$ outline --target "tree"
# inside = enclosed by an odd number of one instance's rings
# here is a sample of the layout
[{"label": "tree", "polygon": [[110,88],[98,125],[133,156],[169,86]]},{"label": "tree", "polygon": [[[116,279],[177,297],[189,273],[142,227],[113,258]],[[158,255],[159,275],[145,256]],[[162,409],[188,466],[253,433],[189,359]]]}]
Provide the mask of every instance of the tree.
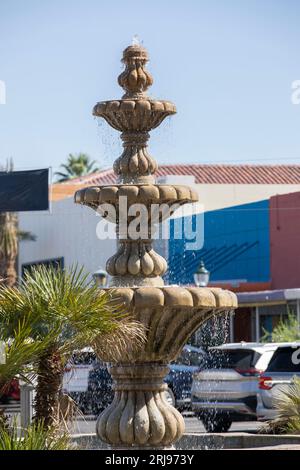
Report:
[{"label": "tree", "polygon": [[82,269],[72,268],[68,271],[53,267],[47,267],[40,265],[27,272],[19,287],[0,287],[0,318],[2,322],[2,331],[6,332],[6,338],[14,337],[15,326],[30,319],[30,336],[34,342],[46,345],[35,357],[37,380],[35,410],[37,419],[42,420],[47,427],[55,426],[59,423],[60,411],[59,402],[62,394],[61,389],[64,367],[74,350],[89,346],[93,347],[97,351],[104,351],[108,348],[113,349],[117,357],[124,357],[126,353],[130,353],[130,343],[139,348],[144,338],[141,324],[130,319],[124,312],[122,307],[107,293],[88,281],[88,275],[83,273]]},{"label": "tree", "polygon": [[[287,318],[281,318],[278,324],[274,328],[271,334],[271,342],[292,342],[300,340],[300,327],[299,322],[295,314],[288,312]],[[270,333],[266,331],[262,339],[264,341],[270,341]]]},{"label": "tree", "polygon": [[100,170],[96,165],[96,161],[90,159],[89,155],[84,153],[72,154],[70,153],[67,160],[67,163],[59,166],[65,171],[59,172],[54,173],[58,178],[58,182],[62,182],[73,178],[82,176],[90,174]]},{"label": "tree", "polygon": [[15,285],[17,278],[17,271],[16,266],[18,251],[18,244],[19,240],[27,240],[34,241],[35,237],[28,232],[20,231],[18,228],[18,217],[16,213],[10,212],[0,213],[0,278],[7,286],[11,286]]}]

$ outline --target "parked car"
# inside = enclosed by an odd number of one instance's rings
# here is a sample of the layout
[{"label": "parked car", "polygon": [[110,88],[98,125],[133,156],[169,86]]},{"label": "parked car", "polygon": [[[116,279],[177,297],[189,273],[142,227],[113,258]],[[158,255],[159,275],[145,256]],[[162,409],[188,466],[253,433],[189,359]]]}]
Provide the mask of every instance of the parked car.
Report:
[{"label": "parked car", "polygon": [[177,360],[170,364],[170,370],[165,380],[174,396],[175,407],[181,410],[187,410],[191,409],[191,390],[193,375],[193,373],[206,367],[208,356],[204,350],[190,345],[185,345],[180,355]]},{"label": "parked car", "polygon": [[5,387],[3,392],[1,394],[0,401],[0,405],[19,404],[20,402],[20,391],[19,380],[16,378],[11,380],[9,384]]},{"label": "parked car", "polygon": [[276,410],[274,406],[274,399],[279,388],[282,390],[289,387],[293,380],[294,375],[300,377],[300,342],[298,343],[282,343],[276,350],[267,368],[260,378],[259,383],[259,389],[257,397],[257,414],[258,420],[262,421],[274,419],[276,416]]},{"label": "parked car", "polygon": [[256,414],[258,383],[260,375],[266,368],[277,346],[273,344],[249,343],[242,342],[227,344],[210,348],[208,368],[194,374],[192,386],[192,408],[208,432],[224,432],[228,431],[233,421],[256,420]]}]

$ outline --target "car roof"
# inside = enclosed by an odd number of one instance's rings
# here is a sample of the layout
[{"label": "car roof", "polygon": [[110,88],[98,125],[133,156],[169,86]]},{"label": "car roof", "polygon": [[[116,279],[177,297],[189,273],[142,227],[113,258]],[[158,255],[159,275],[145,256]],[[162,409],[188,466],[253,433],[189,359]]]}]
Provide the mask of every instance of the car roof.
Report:
[{"label": "car roof", "polygon": [[89,347],[84,347],[86,348],[79,349],[75,349],[73,352],[73,354],[91,353],[94,353],[95,352],[93,348]]},{"label": "car roof", "polygon": [[278,343],[267,343],[251,342],[247,342],[241,341],[243,342],[233,343],[226,343],[218,346],[214,346],[209,348],[211,350],[232,350],[239,349],[252,350],[256,352],[262,353],[268,351],[277,349],[278,345]]},{"label": "car roof", "polygon": [[294,341],[296,342],[290,342],[274,343],[269,343],[272,344],[276,344],[276,349],[281,348],[287,348],[289,347],[296,348],[300,347],[300,342],[298,341]]},{"label": "car roof", "polygon": [[189,352],[194,352],[198,353],[205,354],[205,351],[200,347],[196,347],[189,344],[186,344],[183,348],[183,350],[185,350]]}]

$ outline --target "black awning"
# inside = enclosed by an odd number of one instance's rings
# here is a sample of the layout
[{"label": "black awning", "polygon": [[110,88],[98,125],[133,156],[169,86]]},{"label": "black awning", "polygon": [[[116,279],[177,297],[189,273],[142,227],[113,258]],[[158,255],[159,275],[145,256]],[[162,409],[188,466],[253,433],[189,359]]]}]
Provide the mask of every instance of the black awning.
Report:
[{"label": "black awning", "polygon": [[8,212],[31,211],[47,210],[49,207],[49,185],[48,181],[49,169],[42,169],[40,170],[20,171],[4,172],[0,172],[0,212]]}]

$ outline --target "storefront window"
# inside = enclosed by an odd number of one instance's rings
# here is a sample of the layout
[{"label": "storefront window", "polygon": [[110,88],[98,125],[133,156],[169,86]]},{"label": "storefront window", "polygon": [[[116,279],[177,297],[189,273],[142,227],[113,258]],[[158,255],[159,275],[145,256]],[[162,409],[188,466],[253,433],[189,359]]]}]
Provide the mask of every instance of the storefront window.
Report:
[{"label": "storefront window", "polygon": [[[279,322],[288,318],[288,314],[292,314],[297,315],[297,307],[296,302],[290,302],[286,304],[271,305],[265,306],[259,306],[257,309],[258,317],[258,331],[256,331],[256,335],[252,335],[255,337],[259,336],[257,339],[260,341],[272,341],[272,332]],[[253,319],[255,319],[256,312],[254,311]]]}]

